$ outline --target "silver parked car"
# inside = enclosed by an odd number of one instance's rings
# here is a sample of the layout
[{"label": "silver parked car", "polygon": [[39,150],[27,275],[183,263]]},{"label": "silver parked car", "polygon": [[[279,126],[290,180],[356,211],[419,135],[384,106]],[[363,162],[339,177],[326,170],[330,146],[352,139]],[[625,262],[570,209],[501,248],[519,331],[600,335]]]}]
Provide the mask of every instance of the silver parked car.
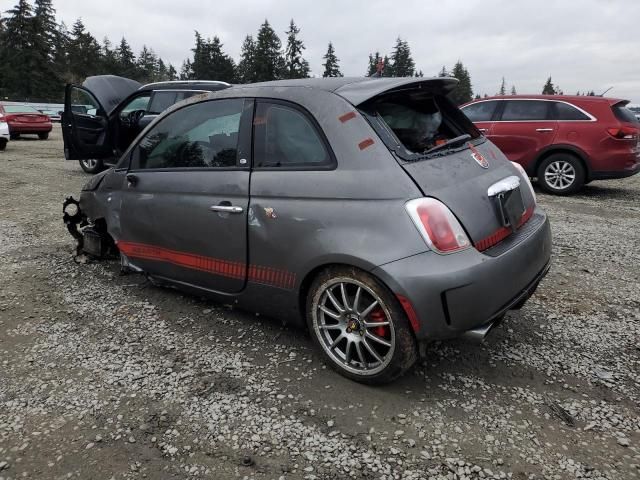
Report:
[{"label": "silver parked car", "polygon": [[509,310],[522,307],[550,267],[551,237],[547,216],[536,204],[536,198],[525,172],[502,155],[445,96],[457,84],[454,79],[380,78],[341,78],[292,80],[237,86],[185,100],[162,114],[139,135],[113,168],[93,177],[84,188],[78,202],[69,196],[64,207],[66,224],[79,242],[79,249],[98,258],[111,250],[119,254],[125,268],[147,274],[155,283],[171,285],[307,327],[329,363],[344,376],[366,383],[390,382],[415,362],[422,343],[464,335],[482,338]]}]

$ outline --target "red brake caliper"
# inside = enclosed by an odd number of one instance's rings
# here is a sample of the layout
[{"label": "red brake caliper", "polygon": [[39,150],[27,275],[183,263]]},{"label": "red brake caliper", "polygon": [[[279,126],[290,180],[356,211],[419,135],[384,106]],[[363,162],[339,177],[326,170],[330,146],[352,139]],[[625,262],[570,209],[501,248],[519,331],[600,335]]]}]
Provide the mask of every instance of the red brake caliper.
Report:
[{"label": "red brake caliper", "polygon": [[[386,316],[382,308],[378,307],[372,311],[369,315],[368,321],[371,323],[378,323],[386,321]],[[380,337],[385,338],[388,336],[388,326],[378,326],[373,328],[373,332]]]}]

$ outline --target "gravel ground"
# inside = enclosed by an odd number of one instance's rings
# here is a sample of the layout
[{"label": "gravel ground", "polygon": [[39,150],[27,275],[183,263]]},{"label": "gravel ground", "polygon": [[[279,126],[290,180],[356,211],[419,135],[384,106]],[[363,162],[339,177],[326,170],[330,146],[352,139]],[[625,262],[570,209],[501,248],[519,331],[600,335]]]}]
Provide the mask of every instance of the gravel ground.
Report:
[{"label": "gravel ground", "polygon": [[61,132],[55,129],[49,141],[12,140],[0,160],[0,480],[23,478],[137,479],[142,478],[370,479],[474,478],[552,479],[575,478],[631,479],[640,477],[640,227],[640,178],[593,183],[572,199],[538,195],[552,220],[554,245],[553,268],[531,301],[521,311],[511,312],[482,346],[455,340],[430,346],[426,360],[397,382],[381,388],[366,387],[344,379],[325,366],[304,332],[283,328],[281,323],[170,290],[151,286],[139,275],[120,276],[117,262],[77,264],[72,260],[73,242],[61,223],[61,201],[89,179],[75,162],[63,162]]}]

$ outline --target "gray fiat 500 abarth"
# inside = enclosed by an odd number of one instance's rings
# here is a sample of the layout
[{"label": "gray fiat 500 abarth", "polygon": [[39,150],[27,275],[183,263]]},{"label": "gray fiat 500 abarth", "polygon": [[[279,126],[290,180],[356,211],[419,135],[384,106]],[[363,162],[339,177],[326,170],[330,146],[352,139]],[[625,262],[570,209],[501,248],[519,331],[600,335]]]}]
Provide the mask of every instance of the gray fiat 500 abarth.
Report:
[{"label": "gray fiat 500 abarth", "polygon": [[548,218],[536,204],[536,197],[526,174],[503,156],[446,97],[457,81],[446,78],[336,78],[293,80],[244,85],[194,96],[169,108],[142,131],[113,168],[94,176],[82,190],[79,202],[69,197],[64,204],[64,220],[79,242],[78,250],[97,257],[111,251],[119,254],[124,269],[145,273],[154,283],[174,286],[306,327],[330,365],[348,378],[367,383],[389,382],[410,368],[427,342],[464,335],[482,339],[508,310],[522,307],[550,267],[551,236]]}]

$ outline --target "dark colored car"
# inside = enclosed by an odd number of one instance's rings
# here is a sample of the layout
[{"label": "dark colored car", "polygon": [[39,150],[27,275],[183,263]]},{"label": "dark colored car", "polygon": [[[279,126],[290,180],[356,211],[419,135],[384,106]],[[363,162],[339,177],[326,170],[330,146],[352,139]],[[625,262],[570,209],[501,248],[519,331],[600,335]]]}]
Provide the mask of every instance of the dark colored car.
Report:
[{"label": "dark colored car", "polygon": [[476,125],[509,159],[522,165],[531,177],[537,177],[539,185],[546,191],[555,194],[574,194],[586,183],[596,180],[628,177],[640,172],[640,148],[639,137],[640,125],[631,111],[626,108],[628,102],[624,100],[593,96],[578,96],[519,95],[483,98],[462,106],[462,110]]},{"label": "dark colored car", "polygon": [[142,85],[136,81],[111,75],[87,77],[82,86],[67,85],[66,89],[62,128],[63,132],[65,156],[67,160],[78,160],[83,170],[88,173],[96,173],[115,163],[133,140],[158,114],[177,102],[198,94],[214,91],[230,87],[229,83],[214,81],[168,81]]},{"label": "dark colored car", "polygon": [[130,146],[114,168],[93,177],[82,191],[79,203],[70,197],[63,207],[66,226],[79,240],[79,250],[98,257],[113,247],[125,268],[144,273],[159,284],[172,285],[307,327],[330,364],[346,377],[369,383],[389,382],[414,364],[421,343],[464,335],[482,339],[508,310],[522,307],[549,268],[551,240],[548,218],[536,204],[534,192],[524,170],[504,157],[445,96],[457,85],[454,79],[379,78],[340,78],[291,80],[239,86],[183,101],[159,116]]},{"label": "dark colored car", "polygon": [[0,118],[4,117],[4,121],[8,124],[11,139],[16,139],[25,134],[36,134],[42,140],[47,140],[52,129],[52,124],[48,116],[43,114],[33,107],[27,105],[13,104],[0,104]]}]

